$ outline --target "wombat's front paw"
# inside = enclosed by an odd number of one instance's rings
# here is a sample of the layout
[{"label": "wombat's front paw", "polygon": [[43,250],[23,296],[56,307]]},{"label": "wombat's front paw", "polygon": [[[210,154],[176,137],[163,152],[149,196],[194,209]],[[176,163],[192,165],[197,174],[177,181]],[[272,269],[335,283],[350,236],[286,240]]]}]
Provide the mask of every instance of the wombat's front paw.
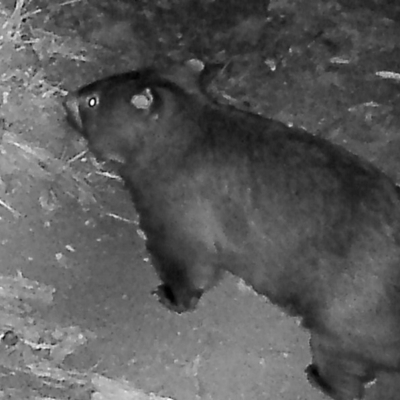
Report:
[{"label": "wombat's front paw", "polygon": [[160,284],[152,293],[156,295],[161,304],[162,304],[169,309],[177,313],[180,313],[193,310],[196,306],[201,296],[202,291],[180,290],[179,293],[175,293],[170,286],[165,284]]}]

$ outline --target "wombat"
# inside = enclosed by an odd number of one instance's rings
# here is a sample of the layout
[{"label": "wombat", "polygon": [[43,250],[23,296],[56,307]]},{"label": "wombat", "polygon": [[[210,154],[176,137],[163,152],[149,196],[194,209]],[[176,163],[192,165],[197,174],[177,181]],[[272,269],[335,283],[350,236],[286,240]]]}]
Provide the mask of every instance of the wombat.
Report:
[{"label": "wombat", "polygon": [[162,282],[157,292],[161,302],[176,312],[193,310],[204,292],[218,282],[225,270],[242,279],[290,314],[302,317],[303,326],[310,331],[313,362],[306,370],[310,381],[336,400],[350,400],[363,397],[365,383],[373,380],[378,371],[400,371],[400,204],[399,191],[394,182],[376,167],[337,145],[300,129],[219,103],[207,96],[201,88],[185,87],[184,82],[195,82],[151,69],[142,69],[104,78],[69,94],[64,103],[69,121],[87,140],[89,147],[98,158],[115,162],[140,216],[140,225],[147,237],[147,249]]}]

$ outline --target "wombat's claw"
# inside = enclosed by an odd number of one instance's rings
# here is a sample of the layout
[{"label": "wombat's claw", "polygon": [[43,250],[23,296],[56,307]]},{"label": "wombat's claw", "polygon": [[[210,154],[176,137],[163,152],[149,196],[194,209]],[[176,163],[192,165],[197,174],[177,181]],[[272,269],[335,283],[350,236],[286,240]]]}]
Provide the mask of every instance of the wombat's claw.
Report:
[{"label": "wombat's claw", "polygon": [[162,284],[152,291],[152,295],[156,296],[159,302],[168,308],[172,310],[174,307],[172,294],[170,290],[166,285]]},{"label": "wombat's claw", "polygon": [[181,313],[187,311],[187,308],[182,306],[181,304],[176,304],[175,297],[172,291],[169,286],[168,286],[164,284],[158,286],[155,290],[153,290],[152,294],[157,296],[159,302],[164,306],[170,310],[180,314]]}]

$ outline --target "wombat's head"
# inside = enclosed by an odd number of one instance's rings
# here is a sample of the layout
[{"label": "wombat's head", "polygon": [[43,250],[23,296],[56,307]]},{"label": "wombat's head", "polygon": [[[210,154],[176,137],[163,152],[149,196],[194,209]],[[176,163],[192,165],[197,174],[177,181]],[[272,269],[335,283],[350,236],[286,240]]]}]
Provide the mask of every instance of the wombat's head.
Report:
[{"label": "wombat's head", "polygon": [[176,83],[168,76],[163,76],[150,68],[112,76],[92,83],[68,95],[64,101],[64,105],[69,123],[86,138],[90,149],[99,158],[124,164],[133,158],[139,156],[143,158],[150,154],[164,154],[172,148],[182,147],[182,142],[187,141],[193,131],[193,113],[196,107],[189,105],[194,103],[193,95]]}]

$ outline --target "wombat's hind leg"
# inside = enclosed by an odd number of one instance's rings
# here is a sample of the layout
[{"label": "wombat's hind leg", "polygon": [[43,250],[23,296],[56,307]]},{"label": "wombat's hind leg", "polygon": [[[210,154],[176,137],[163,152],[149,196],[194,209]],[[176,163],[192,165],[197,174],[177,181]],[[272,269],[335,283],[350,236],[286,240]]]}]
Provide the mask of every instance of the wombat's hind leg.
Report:
[{"label": "wombat's hind leg", "polygon": [[307,376],[311,384],[329,396],[336,400],[351,400],[362,399],[364,394],[364,384],[374,379],[374,371],[362,360],[352,355],[345,354],[342,350],[335,345],[335,342],[312,332],[310,342],[313,359],[313,363],[308,366],[306,370]]}]

